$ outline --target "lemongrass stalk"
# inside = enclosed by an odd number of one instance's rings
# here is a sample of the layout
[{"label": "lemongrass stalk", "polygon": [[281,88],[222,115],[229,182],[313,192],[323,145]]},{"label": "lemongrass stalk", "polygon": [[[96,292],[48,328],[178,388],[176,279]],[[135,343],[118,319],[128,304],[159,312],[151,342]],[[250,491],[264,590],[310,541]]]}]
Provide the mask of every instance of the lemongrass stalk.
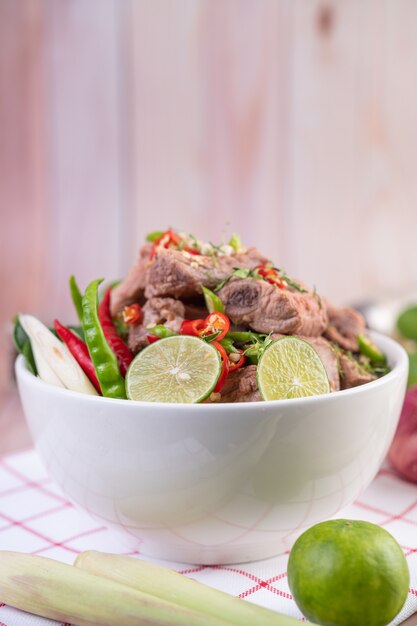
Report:
[{"label": "lemongrass stalk", "polygon": [[0,553],[0,598],[2,602],[14,607],[34,614],[79,626],[181,626],[231,626],[225,621],[216,619],[204,613],[190,610],[133,589],[105,578],[96,576],[81,569],[43,557],[4,551]]},{"label": "lemongrass stalk", "polygon": [[148,562],[130,557],[91,551],[82,552],[76,559],[75,566],[96,575],[105,577],[113,581],[192,610],[200,610],[218,619],[222,619],[236,626],[254,626],[258,624],[264,626],[292,626],[299,622],[295,619],[258,606],[207,586],[167,568]]},{"label": "lemongrass stalk", "polygon": [[58,386],[63,386],[71,390],[91,395],[97,395],[97,392],[84,372],[65,344],[60,341],[42,322],[33,316],[29,315],[20,315],[19,318],[21,324],[29,338],[31,343],[39,375],[45,381]]}]

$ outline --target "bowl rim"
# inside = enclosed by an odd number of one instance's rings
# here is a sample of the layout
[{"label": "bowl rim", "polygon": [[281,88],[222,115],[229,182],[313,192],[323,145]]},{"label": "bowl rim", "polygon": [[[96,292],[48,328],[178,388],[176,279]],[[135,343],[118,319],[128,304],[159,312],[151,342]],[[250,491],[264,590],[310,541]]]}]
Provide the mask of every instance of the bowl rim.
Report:
[{"label": "bowl rim", "polygon": [[278,408],[290,406],[294,408],[312,404],[334,400],[362,394],[369,390],[374,390],[389,383],[403,373],[408,376],[408,355],[404,348],[392,338],[375,331],[368,331],[369,336],[387,354],[388,360],[392,368],[389,373],[380,378],[363,385],[344,390],[334,391],[330,393],[300,398],[275,400],[265,400],[250,402],[212,403],[204,404],[150,402],[113,398],[84,394],[50,384],[33,375],[28,369],[22,355],[18,355],[15,364],[15,370],[18,383],[38,387],[50,395],[57,395],[70,399],[93,403],[110,403],[114,406],[132,407],[128,410],[141,407],[170,411],[177,408],[188,411],[195,411],[197,406],[199,411],[241,411],[266,410],[273,407]]}]

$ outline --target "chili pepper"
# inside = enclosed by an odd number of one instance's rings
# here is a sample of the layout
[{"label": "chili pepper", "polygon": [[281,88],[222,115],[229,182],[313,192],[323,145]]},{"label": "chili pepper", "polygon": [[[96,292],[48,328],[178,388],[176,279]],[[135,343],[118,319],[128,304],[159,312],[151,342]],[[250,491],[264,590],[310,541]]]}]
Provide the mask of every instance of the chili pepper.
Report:
[{"label": "chili pepper", "polygon": [[203,338],[214,333],[218,333],[217,340],[223,339],[226,335],[230,328],[230,321],[228,317],[224,314],[218,311],[211,313],[205,318],[203,328],[199,329],[198,332],[199,336]]},{"label": "chili pepper", "polygon": [[226,335],[226,337],[220,340],[219,342],[225,349],[228,354],[231,353],[236,352],[238,351],[234,344],[233,340],[229,338]]},{"label": "chili pepper", "polygon": [[176,248],[181,241],[179,236],[172,230],[167,230],[169,231],[164,232],[161,236],[154,241],[150,255],[149,260],[153,259],[158,248],[168,248],[172,243]]},{"label": "chili pepper", "polygon": [[[244,365],[246,361],[246,357],[242,349],[237,352],[229,354],[228,358],[229,360],[229,372],[234,371],[238,369]],[[236,358],[236,360],[233,359]]]},{"label": "chili pepper", "polygon": [[101,390],[104,396],[109,397],[126,399],[126,393],[124,380],[120,372],[116,356],[107,341],[102,327],[100,323],[98,312],[98,285],[102,282],[102,278],[91,282],[88,286],[82,299],[83,317],[83,325],[87,347],[95,369],[100,385]]},{"label": "chili pepper", "polygon": [[184,320],[181,325],[180,334],[185,335],[199,336],[199,331],[204,325],[204,320],[200,319],[193,320]]},{"label": "chili pepper", "polygon": [[147,334],[146,336],[148,341],[150,344],[155,342],[159,340],[160,338],[155,335]]},{"label": "chili pepper", "polygon": [[267,336],[264,334],[255,333],[250,331],[229,331],[226,336],[226,339],[230,339],[235,342],[240,343],[250,343],[254,341],[263,339]]},{"label": "chili pepper", "polygon": [[187,252],[192,255],[201,255],[201,252],[195,248],[185,247],[181,249]]},{"label": "chili pepper", "polygon": [[72,299],[79,319],[82,325],[83,316],[82,301],[82,295],[78,286],[74,275],[71,275],[69,281],[70,290]]},{"label": "chili pepper", "polygon": [[224,307],[222,301],[218,295],[213,292],[209,289],[202,285],[202,288],[205,300],[205,303],[209,313],[218,312],[224,313]]},{"label": "chili pepper", "polygon": [[132,305],[124,307],[122,314],[122,317],[125,324],[130,325],[135,323],[140,320],[141,314],[141,308],[139,304],[132,304]]},{"label": "chili pepper", "polygon": [[85,373],[98,392],[101,393],[100,385],[96,374],[94,366],[85,343],[67,327],[61,324],[58,320],[54,320],[54,327],[58,336],[65,344],[73,356]]},{"label": "chili pepper", "polygon": [[280,288],[284,288],[288,286],[285,280],[284,281],[275,268],[270,265],[264,264],[262,265],[258,265],[255,269],[258,274],[265,280],[271,284],[278,286]]},{"label": "chili pepper", "polygon": [[175,336],[177,333],[168,328],[164,325],[160,324],[155,326],[148,329],[149,334],[154,337],[158,339],[160,339],[168,337]]},{"label": "chili pepper", "polygon": [[222,365],[221,373],[214,389],[212,393],[216,393],[220,392],[224,385],[228,376],[229,370],[229,359],[227,354],[223,346],[219,342],[213,341],[211,345],[213,345],[218,351],[221,359]]},{"label": "chili pepper", "polygon": [[133,358],[132,354],[128,347],[119,335],[111,317],[110,308],[110,303],[111,287],[106,290],[98,309],[98,315],[103,332],[107,341],[117,358],[119,365],[120,373],[124,377]]},{"label": "chili pepper", "polygon": [[280,277],[278,275],[274,276],[275,275],[270,275],[266,277],[267,282],[278,287],[282,289],[286,288],[288,286],[285,280],[284,280]]}]

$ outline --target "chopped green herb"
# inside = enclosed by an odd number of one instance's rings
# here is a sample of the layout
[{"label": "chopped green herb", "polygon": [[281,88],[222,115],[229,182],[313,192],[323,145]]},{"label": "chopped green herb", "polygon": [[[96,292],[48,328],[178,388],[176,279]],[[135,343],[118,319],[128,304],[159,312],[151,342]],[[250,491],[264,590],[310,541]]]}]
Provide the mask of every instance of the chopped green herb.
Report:
[{"label": "chopped green herb", "polygon": [[232,247],[235,252],[237,252],[243,248],[242,242],[240,237],[238,234],[234,233],[231,237],[228,244]]},{"label": "chopped green herb", "polygon": [[308,290],[288,276],[288,274],[283,270],[274,267],[273,269],[278,272],[280,278],[286,282],[288,286],[292,287],[295,290],[304,293],[306,293]]}]

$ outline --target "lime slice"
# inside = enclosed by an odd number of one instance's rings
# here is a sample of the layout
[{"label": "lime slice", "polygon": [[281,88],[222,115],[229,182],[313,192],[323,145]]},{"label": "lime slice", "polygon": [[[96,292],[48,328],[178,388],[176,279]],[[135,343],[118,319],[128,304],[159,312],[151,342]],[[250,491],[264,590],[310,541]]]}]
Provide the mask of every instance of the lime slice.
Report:
[{"label": "lime slice", "polygon": [[213,390],[221,372],[221,361],[218,351],[211,345],[196,337],[179,335],[159,340],[147,347],[135,357],[128,370],[126,377],[126,388],[128,399],[153,402],[188,403],[197,403],[208,397]]},{"label": "lime slice", "polygon": [[330,383],[324,365],[315,349],[307,342],[296,337],[288,336],[279,339],[271,343],[259,360],[257,371],[257,379],[260,392],[264,400],[274,400],[296,398],[324,394],[330,392]]}]

